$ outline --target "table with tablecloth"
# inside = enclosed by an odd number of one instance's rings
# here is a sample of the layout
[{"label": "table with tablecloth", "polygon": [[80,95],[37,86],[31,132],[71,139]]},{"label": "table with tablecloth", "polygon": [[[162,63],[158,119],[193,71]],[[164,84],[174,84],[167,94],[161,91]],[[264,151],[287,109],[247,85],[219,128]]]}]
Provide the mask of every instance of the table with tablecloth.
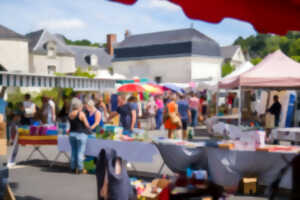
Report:
[{"label": "table with tablecloth", "polygon": [[231,122],[231,124],[238,124],[236,123],[238,119],[238,114],[234,114],[232,115],[216,116],[214,116],[205,120],[205,124],[207,127],[209,133],[213,133],[213,126],[218,123],[221,122],[226,123]]},{"label": "table with tablecloth", "polygon": [[20,135],[18,132],[15,137],[11,152],[8,158],[8,166],[11,166],[15,164],[16,159],[18,152],[19,147],[25,146],[29,146],[34,147],[26,160],[29,160],[35,152],[39,153],[45,160],[49,160],[47,156],[40,149],[44,146],[56,146],[58,141],[58,136],[56,135],[46,135],[42,136],[34,135]]},{"label": "table with tablecloth", "polygon": [[[258,176],[259,184],[262,185],[269,186],[276,178],[282,168],[297,155],[297,152],[274,152],[252,151],[245,151],[231,150],[205,146],[201,147],[191,148],[185,146],[161,142],[156,142],[156,145],[167,166],[172,170],[176,172],[183,171],[191,165],[197,166],[207,170],[212,180],[217,184],[227,187],[237,187],[240,181],[243,176]],[[290,169],[283,178],[280,184],[281,188],[291,189],[291,175],[292,171]],[[173,159],[168,158],[171,150]]]},{"label": "table with tablecloth", "polygon": [[271,139],[281,141],[299,142],[300,142],[300,127],[294,127],[292,128],[277,128],[272,130],[271,135]]},{"label": "table with tablecloth", "polygon": [[[128,161],[131,162],[152,162],[153,160],[153,156],[159,153],[157,149],[154,144],[145,142],[131,141],[121,141],[105,140],[93,138],[88,138],[85,155],[86,154],[88,156],[92,156],[97,157],[101,149],[106,148],[112,148],[116,150],[118,155],[122,157],[123,159]],[[69,141],[69,137],[66,135],[59,135],[58,138],[58,148],[59,152],[71,152],[71,147]]]}]

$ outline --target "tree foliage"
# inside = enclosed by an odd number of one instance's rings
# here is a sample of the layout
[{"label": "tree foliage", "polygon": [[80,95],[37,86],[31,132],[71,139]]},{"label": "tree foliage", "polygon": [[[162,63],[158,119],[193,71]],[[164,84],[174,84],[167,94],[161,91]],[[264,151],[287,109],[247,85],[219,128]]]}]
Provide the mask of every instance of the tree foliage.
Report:
[{"label": "tree foliage", "polygon": [[233,71],[234,71],[235,67],[235,66],[232,65],[228,62],[227,62],[223,64],[222,67],[222,77],[224,77],[229,74]]},{"label": "tree foliage", "polygon": [[65,38],[64,37],[66,44],[70,45],[83,46],[98,47],[102,46],[100,44],[96,42],[94,43],[87,39],[77,40],[73,40],[75,41]]},{"label": "tree foliage", "polygon": [[262,61],[262,58],[258,57],[256,58],[254,58],[249,61],[254,65],[256,65]]},{"label": "tree foliage", "polygon": [[[245,53],[249,55],[252,58],[263,58],[270,53],[271,53],[277,50],[277,49],[281,49],[285,54],[291,57],[300,56],[300,32],[299,32],[291,31],[293,32],[289,32],[286,36],[281,36],[270,34],[258,34],[254,36],[253,35],[246,38],[245,39],[241,37],[237,38],[235,42],[233,43],[236,45],[240,45]],[[259,60],[254,60],[257,61]]]}]

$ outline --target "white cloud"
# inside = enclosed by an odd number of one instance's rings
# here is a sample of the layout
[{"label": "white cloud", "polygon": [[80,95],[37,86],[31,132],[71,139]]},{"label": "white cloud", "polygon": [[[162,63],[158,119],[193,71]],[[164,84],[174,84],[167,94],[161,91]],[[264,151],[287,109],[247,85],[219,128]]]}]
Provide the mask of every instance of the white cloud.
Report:
[{"label": "white cloud", "polygon": [[148,0],[149,2],[147,6],[151,8],[156,8],[163,9],[169,11],[176,11],[180,10],[180,7],[166,0]]},{"label": "white cloud", "polygon": [[74,18],[75,19],[52,19],[39,22],[37,25],[38,28],[45,28],[52,31],[72,30],[77,29],[81,29],[85,27],[86,25],[82,20]]}]

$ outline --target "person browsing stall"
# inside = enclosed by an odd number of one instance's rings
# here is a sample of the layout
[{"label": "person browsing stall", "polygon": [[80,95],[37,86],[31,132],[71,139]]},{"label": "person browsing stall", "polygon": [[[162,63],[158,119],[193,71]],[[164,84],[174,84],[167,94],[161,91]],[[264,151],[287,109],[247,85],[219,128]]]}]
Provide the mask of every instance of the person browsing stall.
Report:
[{"label": "person browsing stall", "polygon": [[177,101],[178,107],[178,112],[179,112],[182,124],[183,135],[183,139],[187,139],[187,130],[188,124],[191,120],[191,113],[189,108],[189,104],[188,102],[183,95],[180,95],[180,99],[181,100]]},{"label": "person browsing stall", "polygon": [[87,119],[85,114],[82,110],[82,103],[79,99],[75,98],[72,101],[71,107],[72,109],[69,115],[70,127],[70,134],[69,139],[71,147],[71,161],[70,165],[72,172],[79,173],[86,173],[86,172],[83,168],[84,155],[86,147],[88,136],[90,133],[90,127]]},{"label": "person browsing stall", "polygon": [[24,117],[23,124],[26,125],[31,125],[33,121],[33,118],[36,112],[36,105],[31,101],[31,97],[30,94],[25,94],[25,98],[24,96],[25,101],[23,103],[24,113]]},{"label": "person browsing stall", "polygon": [[124,95],[119,95],[118,98],[118,106],[116,110],[117,111],[112,112],[109,118],[109,120],[113,118],[119,114],[120,115],[120,119],[121,125],[122,126],[124,130],[123,131],[124,134],[130,134],[133,130],[135,126],[137,113],[136,115],[136,110],[132,109],[132,106],[127,102],[126,101],[126,96]]},{"label": "person browsing stall", "polygon": [[89,123],[90,127],[91,130],[95,132],[97,127],[99,126],[103,126],[103,123],[101,113],[95,106],[94,101],[90,99],[91,100],[88,100],[86,105],[87,113],[87,119]]}]

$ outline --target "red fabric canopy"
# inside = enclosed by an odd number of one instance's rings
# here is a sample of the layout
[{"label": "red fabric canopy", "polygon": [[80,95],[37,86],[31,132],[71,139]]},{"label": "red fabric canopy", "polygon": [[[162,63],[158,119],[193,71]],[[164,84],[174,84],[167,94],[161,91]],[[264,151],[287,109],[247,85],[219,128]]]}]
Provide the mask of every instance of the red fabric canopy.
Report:
[{"label": "red fabric canopy", "polygon": [[[300,30],[300,0],[168,0],[180,6],[181,6],[185,14],[190,18],[204,20],[210,22],[217,23],[226,17],[234,18],[250,22],[255,27],[258,32],[267,33],[285,34],[289,31]],[[111,0],[127,4],[133,4],[138,0]]]},{"label": "red fabric canopy", "polygon": [[127,92],[125,93],[129,92],[127,93],[136,92],[144,92],[145,90],[143,87],[137,84],[128,84],[124,85],[119,88],[118,87],[118,92]]}]

